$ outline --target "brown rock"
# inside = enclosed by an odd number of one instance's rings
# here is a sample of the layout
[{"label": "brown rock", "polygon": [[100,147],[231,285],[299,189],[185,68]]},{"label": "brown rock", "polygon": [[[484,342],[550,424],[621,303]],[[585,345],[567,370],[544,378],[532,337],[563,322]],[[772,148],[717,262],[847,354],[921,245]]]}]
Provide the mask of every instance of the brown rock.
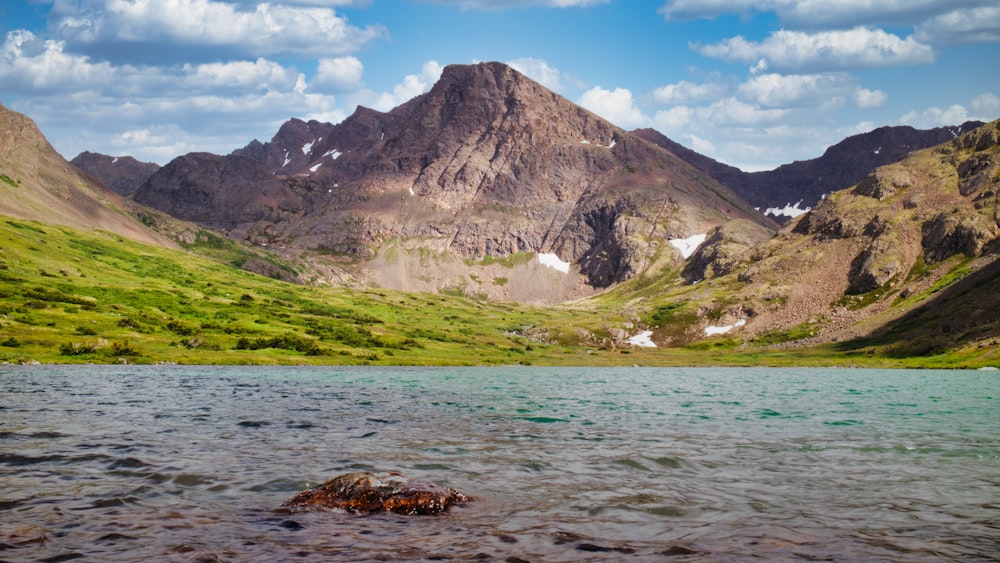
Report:
[{"label": "brown rock", "polygon": [[395,472],[380,473],[356,472],[342,475],[315,487],[303,491],[282,505],[285,509],[307,509],[316,508],[339,509],[363,515],[381,512],[390,512],[409,515],[430,515],[443,513],[452,506],[464,504],[474,499],[447,487],[443,487],[433,483],[414,480]]}]

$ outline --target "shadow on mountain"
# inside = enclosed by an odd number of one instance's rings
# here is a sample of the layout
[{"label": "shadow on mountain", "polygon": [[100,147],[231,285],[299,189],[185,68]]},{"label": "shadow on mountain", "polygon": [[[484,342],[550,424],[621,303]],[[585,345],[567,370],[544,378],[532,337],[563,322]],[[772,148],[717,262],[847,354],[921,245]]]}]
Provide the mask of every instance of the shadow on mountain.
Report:
[{"label": "shadow on mountain", "polygon": [[[1000,307],[1000,259],[996,259],[980,269],[967,275],[952,285],[939,291],[939,294],[907,314],[875,331],[869,336],[844,342],[837,347],[840,351],[849,352],[872,347],[883,347],[883,354],[889,357],[931,356],[978,342],[983,346],[995,346],[1000,343],[993,339],[1000,338],[1000,319],[996,316]],[[994,254],[1000,253],[1000,243],[995,242],[990,250]]]}]

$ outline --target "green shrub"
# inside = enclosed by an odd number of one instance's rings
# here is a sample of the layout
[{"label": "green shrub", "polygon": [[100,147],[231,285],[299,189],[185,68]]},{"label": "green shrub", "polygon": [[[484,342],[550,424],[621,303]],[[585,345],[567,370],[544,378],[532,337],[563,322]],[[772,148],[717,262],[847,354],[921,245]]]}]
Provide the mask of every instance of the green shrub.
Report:
[{"label": "green shrub", "polygon": [[270,348],[277,349],[293,350],[307,355],[318,356],[326,353],[315,341],[292,334],[285,334],[283,335],[269,338],[263,337],[252,339],[244,337],[239,338],[235,347],[236,350],[257,350]]},{"label": "green shrub", "polygon": [[123,342],[116,342],[112,343],[111,347],[104,351],[105,355],[110,357],[131,356],[139,356],[141,355],[139,351],[131,346],[128,341]]},{"label": "green shrub", "polygon": [[198,330],[194,326],[188,325],[177,320],[173,320],[168,322],[166,326],[168,330],[180,336],[194,336]]},{"label": "green shrub", "polygon": [[97,347],[93,344],[66,343],[60,346],[60,354],[66,356],[76,356],[93,354]]},{"label": "green shrub", "polygon": [[12,336],[0,342],[0,346],[9,347],[19,347],[22,345],[20,341]]}]

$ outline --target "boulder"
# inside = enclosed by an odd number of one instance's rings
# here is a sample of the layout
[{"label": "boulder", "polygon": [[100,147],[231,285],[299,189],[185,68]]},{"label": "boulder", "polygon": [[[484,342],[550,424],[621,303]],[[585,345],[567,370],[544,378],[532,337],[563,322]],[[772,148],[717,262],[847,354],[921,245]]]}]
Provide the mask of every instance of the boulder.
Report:
[{"label": "boulder", "polygon": [[362,515],[383,512],[411,515],[431,515],[443,513],[454,505],[461,505],[474,499],[449,488],[427,482],[411,479],[397,472],[376,473],[368,472],[356,472],[341,475],[315,487],[305,490],[283,504],[283,509],[309,509],[316,508],[339,509]]},{"label": "boulder", "polygon": [[925,260],[929,263],[939,262],[959,253],[972,257],[978,255],[986,245],[1000,235],[1000,230],[995,221],[991,221],[978,214],[956,212],[948,213],[942,212],[922,225],[922,245],[925,255]]}]

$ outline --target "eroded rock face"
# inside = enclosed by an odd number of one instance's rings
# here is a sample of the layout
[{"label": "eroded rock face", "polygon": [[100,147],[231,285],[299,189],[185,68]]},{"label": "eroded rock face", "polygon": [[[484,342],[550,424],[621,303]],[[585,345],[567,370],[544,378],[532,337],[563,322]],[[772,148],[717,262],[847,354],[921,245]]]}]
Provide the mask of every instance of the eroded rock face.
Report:
[{"label": "eroded rock face", "polygon": [[700,280],[723,276],[734,272],[741,265],[750,260],[753,248],[769,239],[773,235],[773,231],[746,220],[734,220],[717,228],[699,248],[682,271],[682,275],[689,284]]},{"label": "eroded rock face", "polygon": [[951,256],[961,253],[971,256],[976,256],[981,252],[985,245],[996,238],[1000,233],[1000,229],[995,222],[989,221],[981,215],[942,212],[922,226],[922,244],[927,262],[931,263],[944,260]]},{"label": "eroded rock face", "polygon": [[305,490],[283,504],[282,509],[309,509],[316,508],[339,509],[363,515],[381,512],[390,512],[409,515],[431,515],[443,513],[452,506],[464,504],[474,499],[450,488],[423,481],[414,480],[395,472],[378,473],[364,472],[343,474],[315,487]]}]

